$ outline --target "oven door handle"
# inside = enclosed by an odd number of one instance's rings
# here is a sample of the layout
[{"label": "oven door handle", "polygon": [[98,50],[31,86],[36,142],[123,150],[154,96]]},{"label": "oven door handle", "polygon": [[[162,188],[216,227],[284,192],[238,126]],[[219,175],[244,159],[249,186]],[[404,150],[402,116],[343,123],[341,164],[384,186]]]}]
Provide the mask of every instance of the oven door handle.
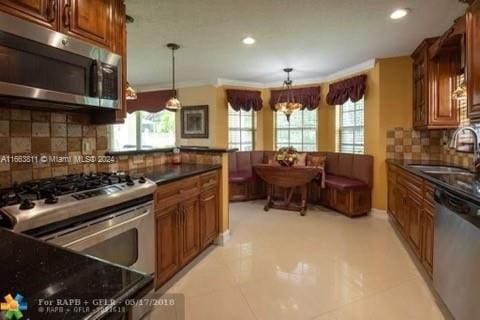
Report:
[{"label": "oven door handle", "polygon": [[[150,214],[150,210],[148,208],[145,212],[140,215],[109,227],[98,231],[81,238],[75,240],[64,245],[62,246],[69,248],[76,245],[76,244],[93,239],[98,236],[102,234],[104,234],[117,229],[134,222],[142,219]],[[80,248],[76,247],[75,249],[81,251],[91,246],[85,245]]]}]

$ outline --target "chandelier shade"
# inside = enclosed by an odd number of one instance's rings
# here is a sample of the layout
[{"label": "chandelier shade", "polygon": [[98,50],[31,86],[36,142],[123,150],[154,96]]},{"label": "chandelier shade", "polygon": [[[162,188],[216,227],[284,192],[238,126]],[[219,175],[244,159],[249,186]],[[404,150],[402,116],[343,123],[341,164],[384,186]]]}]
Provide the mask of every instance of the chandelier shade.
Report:
[{"label": "chandelier shade", "polygon": [[287,73],[287,79],[283,83],[283,89],[280,93],[274,106],[274,108],[277,112],[281,112],[285,114],[288,122],[292,113],[298,110],[303,108],[303,105],[295,100],[295,97],[292,91],[292,85],[293,81],[290,78],[290,73],[294,70],[291,68],[286,68],[282,70]]},{"label": "chandelier shade", "polygon": [[127,82],[126,85],[125,93],[126,97],[126,100],[136,100],[138,97],[136,92],[131,85]]}]

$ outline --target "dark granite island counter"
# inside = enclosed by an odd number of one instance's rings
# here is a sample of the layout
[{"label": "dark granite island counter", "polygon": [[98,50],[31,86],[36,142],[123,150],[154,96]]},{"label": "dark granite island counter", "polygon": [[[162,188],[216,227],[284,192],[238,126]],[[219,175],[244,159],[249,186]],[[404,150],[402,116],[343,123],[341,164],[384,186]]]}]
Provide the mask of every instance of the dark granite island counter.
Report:
[{"label": "dark granite island counter", "polygon": [[153,280],[151,276],[136,272],[123,267],[111,264],[101,260],[62,248],[19,234],[0,228],[0,249],[2,253],[2,260],[0,268],[0,294],[4,303],[4,296],[11,295],[14,299],[17,294],[23,296],[27,307],[25,311],[21,311],[24,319],[36,320],[41,319],[67,319],[71,320],[82,319],[123,319],[123,314],[128,309],[125,305],[127,299],[139,298],[153,289]]},{"label": "dark granite island counter", "polygon": [[131,170],[130,174],[135,177],[143,176],[153,181],[159,185],[175,181],[184,178],[200,174],[219,169],[222,167],[218,164],[179,164],[177,165],[168,164],[160,166],[135,170]]}]

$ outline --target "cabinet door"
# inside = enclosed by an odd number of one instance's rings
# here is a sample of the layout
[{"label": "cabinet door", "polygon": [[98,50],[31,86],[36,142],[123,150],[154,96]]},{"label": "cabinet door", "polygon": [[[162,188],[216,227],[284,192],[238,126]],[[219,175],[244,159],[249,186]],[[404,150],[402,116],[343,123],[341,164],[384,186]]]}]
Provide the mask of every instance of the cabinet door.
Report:
[{"label": "cabinet door", "polygon": [[426,87],[426,78],[427,62],[425,54],[420,53],[414,58],[413,71],[413,123],[414,127],[423,127],[427,125],[426,110],[428,101],[427,102]]},{"label": "cabinet door", "polygon": [[396,186],[395,177],[395,173],[390,167],[388,170],[388,176],[387,193],[388,191],[387,200],[388,212],[394,217],[396,218],[396,205],[395,201],[396,196],[395,191]]},{"label": "cabinet door", "polygon": [[418,257],[420,257],[422,242],[421,222],[423,209],[423,204],[422,200],[418,199],[414,196],[408,195],[407,198],[407,203],[408,225],[408,237]]},{"label": "cabinet door", "polygon": [[199,214],[199,197],[197,196],[180,203],[180,260],[182,265],[184,265],[190,260],[197,255],[200,250],[200,240],[199,227],[200,223]]},{"label": "cabinet door", "polygon": [[57,29],[58,15],[58,0],[0,0],[0,10],[12,15],[19,17],[52,29]]},{"label": "cabinet door", "polygon": [[468,11],[466,20],[467,26],[466,35],[467,45],[466,56],[467,66],[466,64],[467,78],[468,110],[470,119],[480,119],[480,1],[476,0],[472,5]]},{"label": "cabinet door", "polygon": [[215,240],[218,235],[218,195],[217,188],[212,188],[208,190],[203,191],[200,197],[200,229],[201,247],[204,248],[205,247]]},{"label": "cabinet door", "polygon": [[406,190],[403,186],[397,185],[394,190],[395,196],[395,198],[396,218],[401,227],[402,230],[406,235],[408,231],[408,211],[406,199]]},{"label": "cabinet door", "polygon": [[111,45],[111,35],[113,24],[113,10],[114,0],[62,0],[62,32],[66,33],[103,46],[108,47]]},{"label": "cabinet door", "polygon": [[173,276],[180,267],[179,250],[179,222],[178,207],[177,205],[162,209],[156,212],[156,247],[157,253],[156,262],[156,286],[157,288],[172,276]]},{"label": "cabinet door", "polygon": [[453,76],[461,73],[460,60],[460,51],[455,49],[445,50],[434,59],[429,62],[429,74],[428,78],[429,90],[429,103],[428,126],[431,128],[457,128],[459,123],[458,114],[458,104],[456,100],[452,99],[451,93],[458,87],[457,81],[454,81]]},{"label": "cabinet door", "polygon": [[422,217],[423,244],[422,247],[422,262],[429,274],[432,275],[433,269],[433,256],[434,234],[434,225],[433,216],[434,208],[429,206],[428,205]]}]

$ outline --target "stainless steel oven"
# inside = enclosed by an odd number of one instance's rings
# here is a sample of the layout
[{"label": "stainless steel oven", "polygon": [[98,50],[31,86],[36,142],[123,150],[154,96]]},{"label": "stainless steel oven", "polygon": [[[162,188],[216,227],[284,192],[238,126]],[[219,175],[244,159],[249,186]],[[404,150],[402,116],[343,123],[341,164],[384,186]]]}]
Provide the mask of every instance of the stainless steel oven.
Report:
[{"label": "stainless steel oven", "polygon": [[93,108],[120,108],[122,81],[122,57],[100,47],[94,46],[88,43],[4,13],[0,13],[0,71],[0,95],[2,99],[17,103],[35,106],[45,103],[50,107],[59,106],[63,108],[83,108],[87,106]]},{"label": "stainless steel oven", "polygon": [[[149,274],[153,276],[155,272],[155,226],[153,200],[149,202],[116,212],[88,222],[82,223],[46,236],[41,237],[41,239],[73,250],[88,254],[95,257]],[[152,310],[152,306],[147,304],[134,306],[131,312],[131,320],[139,320]],[[144,299],[156,298],[155,294],[152,290]]]},{"label": "stainless steel oven", "polygon": [[52,243],[94,256],[110,262],[138,270],[144,273],[154,274],[155,270],[155,233],[154,224],[153,201],[149,202],[119,211],[97,219],[79,224],[69,228],[41,237],[42,240]]}]

